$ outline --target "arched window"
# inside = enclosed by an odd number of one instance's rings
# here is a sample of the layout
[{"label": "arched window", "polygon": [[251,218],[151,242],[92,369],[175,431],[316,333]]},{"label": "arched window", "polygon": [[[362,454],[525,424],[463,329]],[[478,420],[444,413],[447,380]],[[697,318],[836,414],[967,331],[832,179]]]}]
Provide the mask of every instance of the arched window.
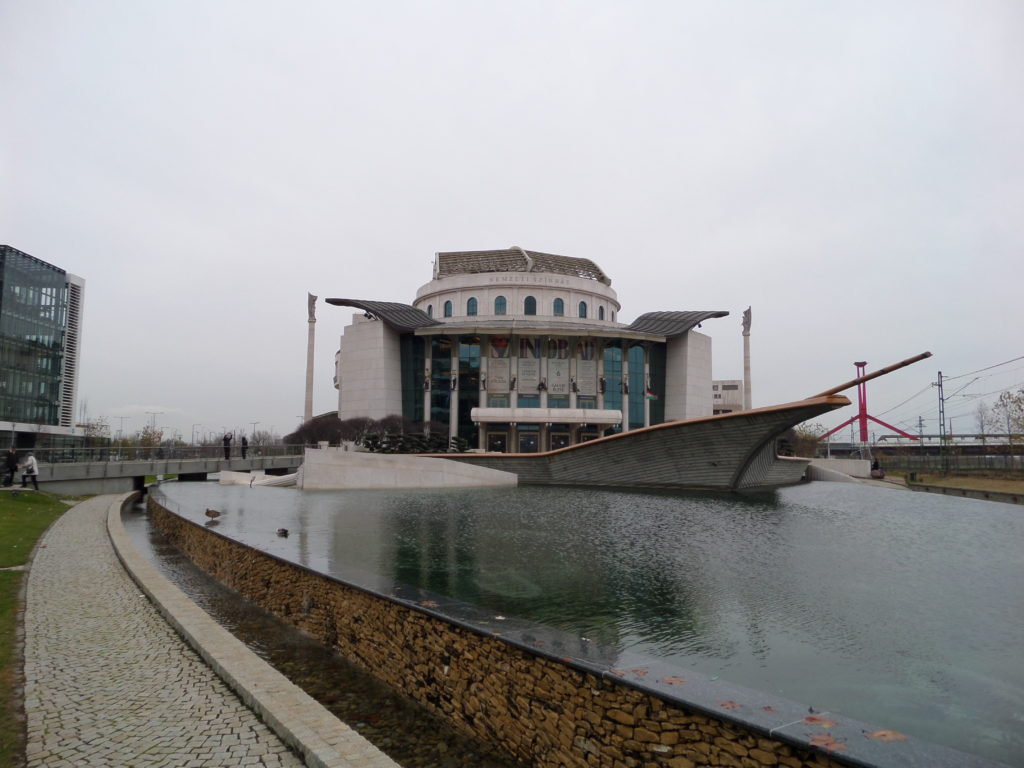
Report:
[{"label": "arched window", "polygon": [[503,296],[497,296],[494,302],[494,315],[506,315],[506,298]]},{"label": "arched window", "polygon": [[478,303],[476,297],[471,297],[467,302],[467,316],[476,316],[478,313]]},{"label": "arched window", "polygon": [[428,317],[433,318],[433,309],[432,305],[428,305],[427,308],[427,313]]},{"label": "arched window", "polygon": [[587,318],[587,306],[586,302],[582,301],[579,304],[579,311],[578,316],[581,318]]},{"label": "arched window", "polygon": [[527,296],[524,301],[524,315],[536,315],[537,313],[536,299],[532,296]]},{"label": "arched window", "polygon": [[560,298],[555,298],[553,305],[553,314],[556,316],[564,316],[564,301]]},{"label": "arched window", "polygon": [[600,306],[598,312],[598,319],[603,321],[605,318],[605,310],[603,306]]},{"label": "arched window", "polygon": [[444,302],[443,313],[444,317],[452,317],[453,307],[452,302],[449,300]]}]

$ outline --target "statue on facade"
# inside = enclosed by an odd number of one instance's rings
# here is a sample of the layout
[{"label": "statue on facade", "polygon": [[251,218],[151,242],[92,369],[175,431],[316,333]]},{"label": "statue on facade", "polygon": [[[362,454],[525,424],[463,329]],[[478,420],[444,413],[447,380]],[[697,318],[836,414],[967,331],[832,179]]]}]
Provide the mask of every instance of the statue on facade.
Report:
[{"label": "statue on facade", "polygon": [[743,334],[745,336],[749,336],[750,332],[751,322],[751,307],[749,307],[744,311],[742,320]]},{"label": "statue on facade", "polygon": [[318,297],[308,292],[308,300],[307,298],[308,306],[308,322],[315,322],[315,304]]}]

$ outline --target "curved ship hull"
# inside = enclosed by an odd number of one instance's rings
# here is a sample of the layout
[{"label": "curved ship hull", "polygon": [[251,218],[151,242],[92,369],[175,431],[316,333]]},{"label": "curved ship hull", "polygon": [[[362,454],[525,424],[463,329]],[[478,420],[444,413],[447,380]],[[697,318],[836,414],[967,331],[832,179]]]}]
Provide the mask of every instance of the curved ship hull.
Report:
[{"label": "curved ship hull", "polygon": [[550,452],[531,454],[443,454],[445,458],[515,473],[522,484],[544,484],[740,491],[763,490],[796,483],[802,479],[809,459],[777,456],[776,439],[792,427],[821,414],[851,404],[845,396],[823,395],[792,403],[695,419],[671,422],[618,434]]}]

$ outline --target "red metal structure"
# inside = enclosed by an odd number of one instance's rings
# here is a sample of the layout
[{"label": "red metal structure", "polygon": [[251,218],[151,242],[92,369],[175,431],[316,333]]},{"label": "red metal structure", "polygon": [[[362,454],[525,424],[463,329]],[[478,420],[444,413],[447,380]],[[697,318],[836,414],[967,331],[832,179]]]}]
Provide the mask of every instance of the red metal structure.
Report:
[{"label": "red metal structure", "polygon": [[[860,442],[865,443],[869,442],[868,433],[868,419],[912,440],[917,440],[918,438],[867,413],[866,381],[859,381],[857,385],[858,407],[858,414],[820,436],[819,440],[826,438],[854,422],[859,422]],[[864,377],[865,373],[866,362],[854,362],[858,379]]]}]

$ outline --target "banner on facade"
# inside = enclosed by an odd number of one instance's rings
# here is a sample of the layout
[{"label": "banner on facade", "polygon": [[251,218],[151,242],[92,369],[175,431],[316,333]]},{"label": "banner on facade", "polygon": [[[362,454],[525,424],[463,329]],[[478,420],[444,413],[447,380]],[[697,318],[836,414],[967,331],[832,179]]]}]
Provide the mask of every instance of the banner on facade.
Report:
[{"label": "banner on facade", "polygon": [[510,392],[510,362],[508,358],[493,358],[488,361],[487,374],[487,391],[491,393],[501,394]]},{"label": "banner on facade", "polygon": [[548,359],[548,378],[547,383],[549,395],[568,395],[570,390],[569,387],[569,361],[566,359]]},{"label": "banner on facade", "polygon": [[576,380],[579,395],[588,396],[595,396],[598,394],[597,389],[597,361],[592,359],[589,360],[581,359],[577,361],[577,375]]}]

